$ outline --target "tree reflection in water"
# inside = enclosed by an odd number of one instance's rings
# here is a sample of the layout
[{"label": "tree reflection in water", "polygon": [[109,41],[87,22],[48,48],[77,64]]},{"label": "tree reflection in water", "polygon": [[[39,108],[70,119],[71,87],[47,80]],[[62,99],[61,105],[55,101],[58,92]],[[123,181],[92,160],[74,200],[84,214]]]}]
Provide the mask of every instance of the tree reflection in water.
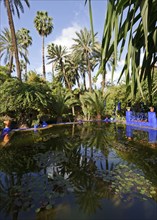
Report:
[{"label": "tree reflection in water", "polygon": [[[128,142],[124,134],[124,127],[121,127],[121,134],[117,133],[118,126],[114,124],[92,123],[86,123],[78,125],[55,126],[49,129],[35,133],[31,132],[25,132],[15,133],[7,147],[0,149],[0,208],[1,212],[0,217],[3,216],[7,220],[12,216],[12,219],[19,219],[23,215],[31,218],[44,219],[48,216],[54,219],[61,215],[60,210],[70,215],[71,211],[71,206],[75,207],[79,206],[80,211],[80,215],[89,216],[97,216],[97,212],[104,209],[104,198],[116,204],[124,201],[129,204],[127,194],[133,198],[136,194],[142,194],[142,198],[150,198],[157,202],[156,190],[157,184],[156,163],[157,153],[154,149],[146,148],[140,143],[132,142]],[[136,168],[137,177],[142,174],[143,183],[139,186],[138,180],[135,185],[130,178],[129,173],[134,176],[131,165],[133,163]],[[122,165],[125,161],[127,168],[127,172],[124,172],[124,168]],[[151,190],[148,197],[148,184]],[[69,197],[69,203],[65,203],[67,197]],[[76,199],[71,201],[71,196]],[[148,183],[144,185],[144,179]],[[120,177],[120,173],[125,174]],[[136,187],[136,191],[132,190]]]}]

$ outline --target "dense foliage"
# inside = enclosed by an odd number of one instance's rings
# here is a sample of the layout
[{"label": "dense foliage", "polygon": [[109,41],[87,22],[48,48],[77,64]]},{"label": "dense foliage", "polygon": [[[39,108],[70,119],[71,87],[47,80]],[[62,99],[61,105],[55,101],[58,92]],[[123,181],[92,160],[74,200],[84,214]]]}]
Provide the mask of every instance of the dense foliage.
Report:
[{"label": "dense foliage", "polygon": [[[107,115],[116,117],[116,115],[125,116],[125,111],[128,103],[135,106],[141,102],[148,106],[151,104],[157,105],[157,89],[156,85],[157,79],[156,69],[154,65],[156,60],[156,46],[151,50],[150,46],[155,44],[156,30],[154,23],[154,18],[149,20],[149,15],[156,12],[156,7],[150,8],[150,2],[155,6],[157,4],[153,1],[137,3],[135,1],[108,1],[108,6],[102,44],[98,41],[94,32],[92,21],[91,0],[84,2],[89,3],[89,7],[91,22],[91,31],[84,27],[78,32],[76,32],[76,36],[73,40],[73,46],[69,48],[51,43],[47,47],[47,55],[48,61],[52,66],[52,70],[50,73],[52,76],[52,82],[46,80],[44,38],[51,34],[53,27],[53,18],[49,17],[47,12],[43,11],[38,11],[34,20],[35,27],[42,39],[43,79],[36,70],[27,71],[27,64],[29,64],[29,55],[27,49],[33,43],[33,39],[29,34],[29,30],[23,28],[17,31],[13,30],[13,22],[9,29],[5,28],[0,37],[0,45],[1,57],[9,63],[4,67],[0,67],[0,95],[1,99],[0,108],[0,116],[7,115],[16,120],[19,125],[24,123],[28,126],[32,126],[36,121],[44,117],[48,120],[57,122],[66,121],[75,121],[79,118],[88,120],[93,119],[102,119]],[[115,85],[111,82],[106,82],[106,75],[108,71],[107,65],[112,66],[115,71],[117,57],[121,54],[128,33],[130,34],[128,54],[126,60],[124,68],[121,74],[126,73],[126,81]],[[11,6],[11,15],[14,15],[14,5],[19,15],[20,10],[24,12],[23,6],[20,0],[15,1],[6,1],[7,7]],[[144,49],[145,56],[141,68],[139,65],[140,53],[141,49]],[[19,80],[13,76],[14,66],[14,56],[16,61],[17,73]],[[100,88],[97,88],[96,84],[99,74],[103,74]],[[133,27],[138,20],[139,25],[133,36]],[[122,39],[122,44],[120,54],[118,54],[117,47]],[[21,60],[19,70],[18,63],[18,54],[26,60]],[[124,20],[123,13],[124,9],[127,10],[128,17]],[[115,30],[115,43],[112,42],[112,30]],[[121,102],[121,111],[117,110],[117,104]],[[155,55],[153,59],[148,59],[148,51],[151,56]],[[96,66],[100,66],[100,70],[96,73]],[[29,1],[25,0],[26,5],[29,6]],[[20,77],[23,70],[24,72],[24,77]],[[147,18],[149,26],[145,26]],[[143,13],[145,7],[147,14]],[[133,25],[128,25],[131,20]],[[130,70],[127,65],[132,65]],[[121,18],[121,24],[117,19]],[[149,45],[146,41],[146,39],[150,41]],[[137,58],[133,64],[134,58]],[[145,33],[149,33],[148,37]],[[134,71],[135,69],[140,72]],[[140,44],[138,44],[140,38]]]}]

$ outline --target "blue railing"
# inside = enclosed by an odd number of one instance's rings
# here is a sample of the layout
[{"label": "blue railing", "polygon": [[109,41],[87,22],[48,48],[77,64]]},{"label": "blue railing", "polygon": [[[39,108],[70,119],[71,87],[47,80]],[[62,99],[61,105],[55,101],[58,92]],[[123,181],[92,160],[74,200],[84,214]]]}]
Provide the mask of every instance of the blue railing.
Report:
[{"label": "blue railing", "polygon": [[133,111],[132,110],[131,119],[129,120],[134,121],[139,121],[143,122],[143,121],[147,122],[148,120],[148,113],[135,112]]},{"label": "blue railing", "polygon": [[157,128],[157,119],[156,114],[155,112],[141,113],[137,113],[130,111],[126,111],[126,124],[131,125],[146,127]]}]

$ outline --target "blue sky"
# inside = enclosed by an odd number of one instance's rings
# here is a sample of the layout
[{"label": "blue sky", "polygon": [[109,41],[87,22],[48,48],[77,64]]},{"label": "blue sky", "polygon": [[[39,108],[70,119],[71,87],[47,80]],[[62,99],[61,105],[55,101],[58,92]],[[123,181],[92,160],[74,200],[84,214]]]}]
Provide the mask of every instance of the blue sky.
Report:
[{"label": "blue sky", "polygon": [[[29,54],[30,65],[28,66],[28,70],[37,70],[38,73],[42,73],[42,56],[41,52],[42,42],[41,36],[39,35],[34,26],[34,20],[37,11],[47,11],[49,16],[53,18],[53,22],[54,28],[51,34],[45,38],[45,47],[51,42],[69,47],[73,44],[72,38],[75,38],[75,32],[80,30],[80,29],[85,27],[90,30],[90,23],[88,9],[88,5],[84,5],[85,0],[30,0],[30,9],[23,2],[24,8],[24,14],[21,13],[20,19],[18,19],[17,15],[14,16],[14,20],[15,26],[16,31],[22,28],[26,28],[26,29],[30,30],[30,34],[33,40],[32,45],[28,48]],[[98,33],[98,38],[100,42],[101,42],[106,12],[107,0],[92,0],[92,4],[94,27],[94,31]],[[8,21],[5,8],[4,9],[3,1],[1,1],[0,6],[0,31],[2,31],[4,27],[8,27]],[[46,72],[49,72],[51,70],[51,66],[47,64],[46,68]],[[3,65],[3,57],[0,64]]]}]

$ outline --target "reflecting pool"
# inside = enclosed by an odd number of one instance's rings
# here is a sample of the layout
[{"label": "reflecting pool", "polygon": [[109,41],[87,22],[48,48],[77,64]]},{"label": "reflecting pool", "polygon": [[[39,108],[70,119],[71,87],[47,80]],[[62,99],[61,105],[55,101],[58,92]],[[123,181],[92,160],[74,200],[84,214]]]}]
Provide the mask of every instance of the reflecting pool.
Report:
[{"label": "reflecting pool", "polygon": [[124,220],[157,220],[157,141],[153,143],[149,141],[149,132],[138,130],[131,131],[131,138],[128,137],[128,127],[123,124],[112,124],[87,122],[82,124],[77,124],[55,125],[50,128],[37,131],[18,131],[13,134],[9,143],[0,148],[0,220],[86,220]]}]

